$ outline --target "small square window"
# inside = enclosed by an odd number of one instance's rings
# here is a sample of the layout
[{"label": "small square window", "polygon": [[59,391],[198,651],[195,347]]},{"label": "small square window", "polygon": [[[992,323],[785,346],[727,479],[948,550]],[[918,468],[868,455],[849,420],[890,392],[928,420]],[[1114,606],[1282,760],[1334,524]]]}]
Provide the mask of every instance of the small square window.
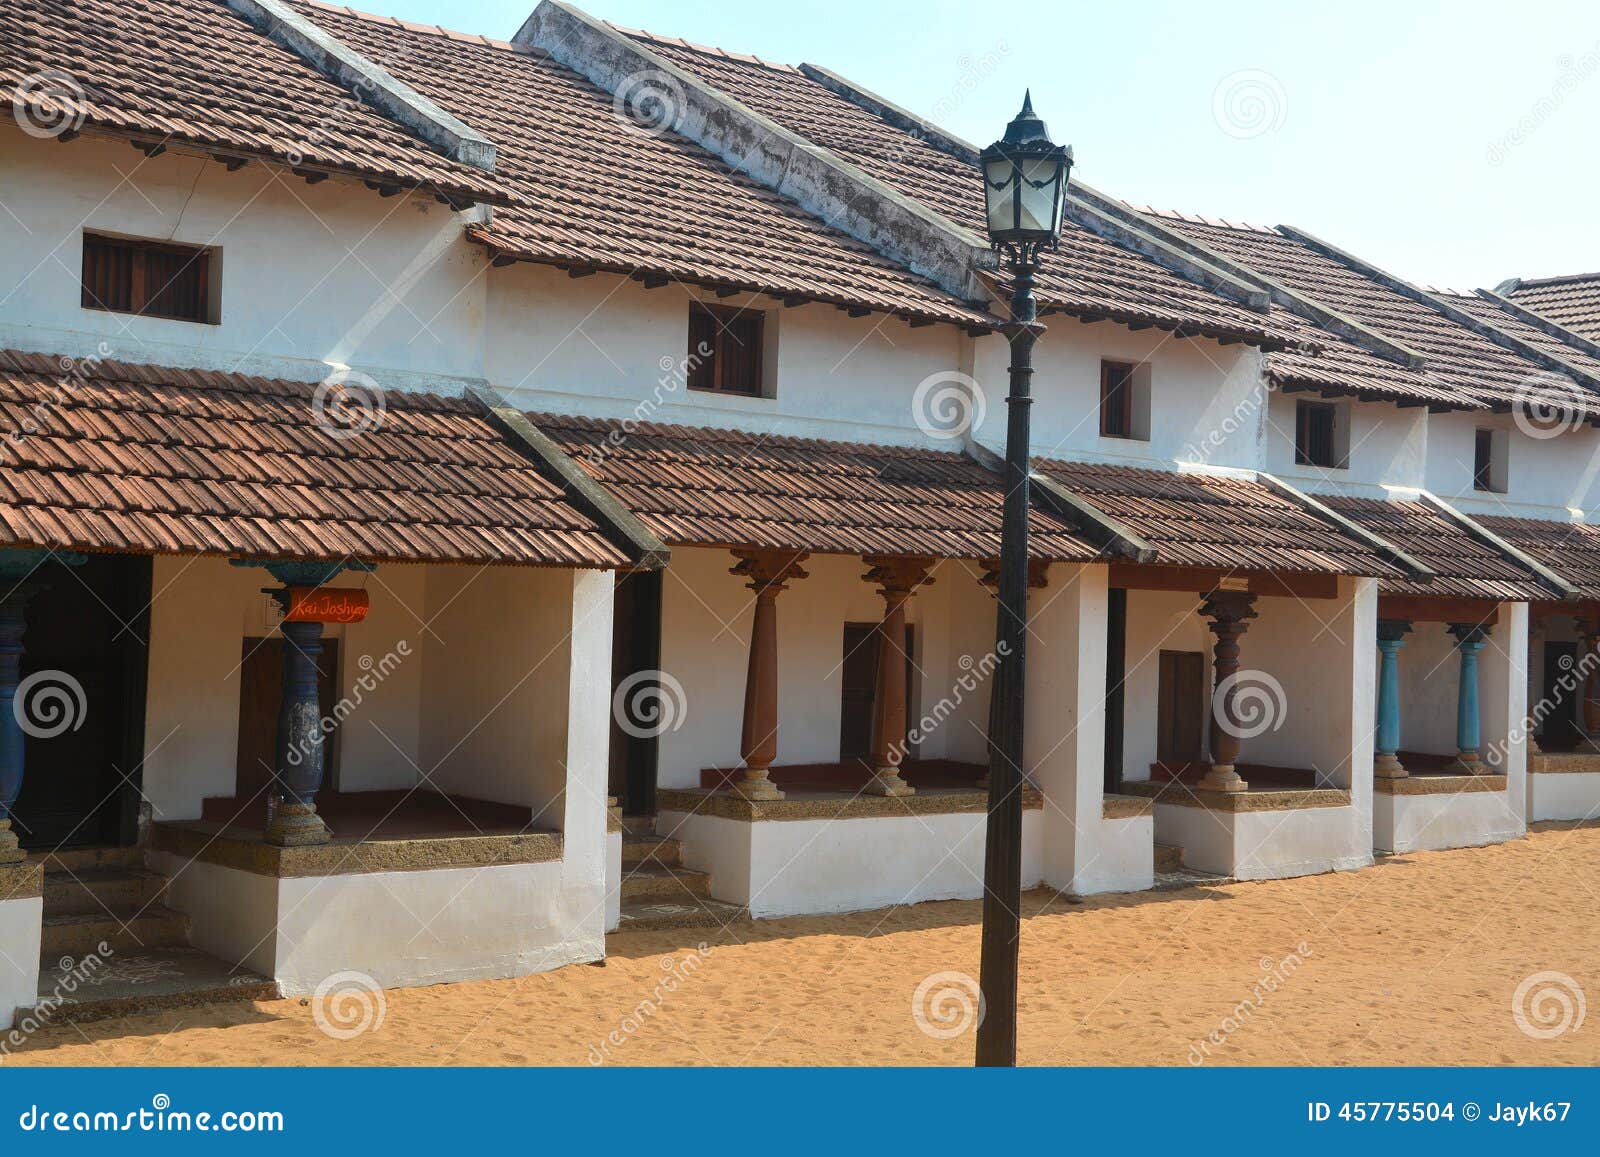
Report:
[{"label": "small square window", "polygon": [[1506,489],[1506,469],[1507,439],[1504,431],[1481,428],[1475,431],[1473,485],[1474,489],[1482,492],[1504,493]]},{"label": "small square window", "polygon": [[688,385],[691,389],[758,397],[763,395],[764,375],[765,312],[755,309],[741,309],[691,302],[689,316]]},{"label": "small square window", "polygon": [[1100,387],[1100,434],[1104,437],[1135,440],[1149,440],[1149,392],[1148,365],[1105,360],[1101,362]]},{"label": "small square window", "polygon": [[1346,411],[1339,404],[1299,401],[1296,407],[1295,464],[1330,469],[1342,469],[1347,467],[1347,428]]},{"label": "small square window", "polygon": [[212,275],[213,251],[204,248],[110,237],[84,233],[80,302],[83,308],[213,324],[219,313],[213,294]]}]

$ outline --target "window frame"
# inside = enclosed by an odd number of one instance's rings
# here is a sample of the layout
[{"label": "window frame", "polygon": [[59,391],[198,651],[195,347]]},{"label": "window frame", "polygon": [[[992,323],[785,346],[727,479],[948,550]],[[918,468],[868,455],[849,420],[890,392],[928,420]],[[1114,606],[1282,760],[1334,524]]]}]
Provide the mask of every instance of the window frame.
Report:
[{"label": "window frame", "polygon": [[[219,304],[214,297],[213,268],[217,251],[212,247],[188,245],[173,242],[125,237],[84,230],[82,236],[82,256],[80,268],[80,306],[85,309],[126,315],[202,324],[218,324]],[[183,259],[182,270],[197,262],[195,297],[200,311],[198,316],[152,309],[151,305],[176,279],[171,279],[151,293],[148,268],[151,255]],[[91,291],[91,263],[95,254],[119,249],[130,254],[127,309],[108,304]]]},{"label": "window frame", "polygon": [[[689,303],[687,388],[699,392],[739,397],[760,398],[767,396],[767,317],[764,309],[733,307],[694,300]],[[703,328],[697,325],[697,317],[709,319],[711,354],[701,363],[698,347],[705,338]],[[736,332],[751,329],[749,349],[740,348],[730,353],[730,347],[736,340]],[[743,367],[749,380],[733,383],[728,379],[737,367]]]},{"label": "window frame", "polygon": [[[1125,440],[1136,440],[1135,416],[1136,364],[1104,358],[1100,365],[1100,436]],[[1123,378],[1114,386],[1110,384],[1111,376],[1120,371]],[[1112,419],[1115,414],[1121,429],[1113,429]],[[1110,404],[1114,393],[1117,399],[1114,406]]]},{"label": "window frame", "polygon": [[1505,432],[1491,427],[1476,427],[1474,431],[1474,455],[1472,485],[1473,491],[1481,493],[1503,494],[1507,492],[1506,458],[1509,448]]},{"label": "window frame", "polygon": [[[1348,468],[1348,461],[1340,446],[1340,427],[1343,415],[1337,402],[1302,400],[1296,401],[1296,418],[1294,440],[1294,465],[1328,470]],[[1327,426],[1326,437],[1328,462],[1318,461],[1313,457],[1311,415],[1326,415]]]}]

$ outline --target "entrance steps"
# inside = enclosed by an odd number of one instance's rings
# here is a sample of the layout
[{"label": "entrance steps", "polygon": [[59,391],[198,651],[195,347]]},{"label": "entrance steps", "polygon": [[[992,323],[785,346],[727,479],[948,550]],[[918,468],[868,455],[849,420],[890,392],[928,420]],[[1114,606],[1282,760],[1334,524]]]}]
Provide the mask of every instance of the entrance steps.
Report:
[{"label": "entrance steps", "polygon": [[140,848],[79,848],[45,854],[40,982],[36,1009],[18,1011],[18,1019],[47,1017],[51,1023],[92,1020],[171,1007],[278,998],[275,982],[232,966],[188,945],[188,916],[164,905],[167,878],[144,867]]},{"label": "entrance steps", "polygon": [[1177,846],[1156,843],[1154,847],[1155,855],[1154,866],[1155,874],[1160,875],[1180,871],[1182,867],[1182,848]]},{"label": "entrance steps", "polygon": [[683,867],[681,843],[676,839],[655,835],[653,820],[625,819],[622,850],[621,909],[617,932],[723,926],[746,917],[743,908],[710,898],[710,875]]}]

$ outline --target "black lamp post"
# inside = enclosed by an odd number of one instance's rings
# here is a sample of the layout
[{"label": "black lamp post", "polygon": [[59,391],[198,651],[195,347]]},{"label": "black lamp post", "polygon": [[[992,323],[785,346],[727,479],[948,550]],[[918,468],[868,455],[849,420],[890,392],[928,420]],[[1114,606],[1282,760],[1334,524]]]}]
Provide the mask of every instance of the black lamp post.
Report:
[{"label": "black lamp post", "polygon": [[1007,445],[996,642],[997,676],[991,691],[1001,702],[991,713],[990,762],[980,983],[986,1013],[977,1030],[976,1062],[980,1067],[1016,1065],[1016,1016],[1020,919],[1025,660],[1027,597],[1032,349],[1044,327],[1038,323],[1034,286],[1043,250],[1057,248],[1072,154],[1070,148],[1055,146],[1027,97],[1002,139],[982,152],[989,237],[1013,280],[1009,320],[1004,330],[1010,345]]}]

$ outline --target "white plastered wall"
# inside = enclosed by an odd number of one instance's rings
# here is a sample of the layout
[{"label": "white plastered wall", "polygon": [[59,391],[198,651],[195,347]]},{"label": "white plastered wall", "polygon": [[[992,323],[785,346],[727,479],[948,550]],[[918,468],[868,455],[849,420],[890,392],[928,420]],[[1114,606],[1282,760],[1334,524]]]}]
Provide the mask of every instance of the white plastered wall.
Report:
[{"label": "white plastered wall", "polygon": [[18,1010],[31,1007],[36,1003],[41,955],[42,898],[36,897],[0,900],[0,964],[0,1030],[9,1029]]},{"label": "white plastered wall", "polygon": [[1158,753],[1158,713],[1160,652],[1164,650],[1200,653],[1204,660],[1203,699],[1194,706],[1204,720],[1209,714],[1213,638],[1198,612],[1202,596],[1189,592],[1129,590],[1128,597],[1124,699],[1124,777],[1129,780],[1148,780]]}]

